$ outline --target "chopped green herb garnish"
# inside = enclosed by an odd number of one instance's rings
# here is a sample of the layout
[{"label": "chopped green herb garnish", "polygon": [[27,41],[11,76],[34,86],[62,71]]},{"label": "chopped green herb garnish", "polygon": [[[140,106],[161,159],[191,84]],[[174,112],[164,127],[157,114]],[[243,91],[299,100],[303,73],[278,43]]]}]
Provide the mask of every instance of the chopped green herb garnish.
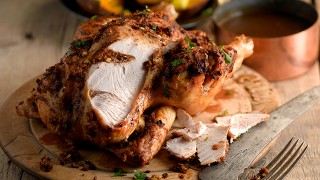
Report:
[{"label": "chopped green herb garnish", "polygon": [[232,58],[226,53],[225,54],[226,62],[229,63],[233,62],[232,61]]},{"label": "chopped green herb garnish", "polygon": [[226,62],[228,64],[232,62],[232,58],[223,50],[224,48],[224,46],[222,46],[221,45],[220,50],[223,54]]},{"label": "chopped green herb garnish", "polygon": [[125,175],[120,168],[114,168],[114,177],[125,176]]},{"label": "chopped green herb garnish", "polygon": [[228,95],[232,95],[233,93],[233,91],[231,90],[226,90],[226,94]]},{"label": "chopped green herb garnish", "polygon": [[206,141],[208,140],[208,137],[207,137],[203,140]]},{"label": "chopped green herb garnish", "polygon": [[157,26],[153,26],[152,28],[153,30],[157,30],[158,27]]},{"label": "chopped green herb garnish", "polygon": [[91,45],[92,41],[88,40],[89,41],[78,41],[74,42],[74,45],[78,47],[88,46]]},{"label": "chopped green herb garnish", "polygon": [[146,4],[145,9],[148,13],[150,10],[148,6]]},{"label": "chopped green herb garnish", "polygon": [[69,49],[66,53],[67,57],[68,57],[72,54],[72,50]]},{"label": "chopped green herb garnish", "polygon": [[201,13],[202,16],[208,16],[212,14],[213,13],[213,9],[210,7],[208,8],[203,10]]},{"label": "chopped green herb garnish", "polygon": [[90,60],[86,60],[85,63],[90,64],[92,64]]},{"label": "chopped green herb garnish", "polygon": [[164,97],[169,98],[170,97],[170,93],[169,88],[167,84],[163,84],[162,86],[163,94]]},{"label": "chopped green herb garnish", "polygon": [[228,110],[223,110],[225,111],[221,114],[217,115],[217,117],[221,117],[229,115],[228,114]]},{"label": "chopped green herb garnish", "polygon": [[134,175],[136,179],[137,180],[145,180],[147,176],[146,175],[145,173],[139,173],[138,171],[134,170]]},{"label": "chopped green herb garnish", "polygon": [[196,44],[191,41],[188,37],[185,37],[185,42],[188,43],[188,46],[186,50],[187,52],[191,52],[191,49],[194,47],[196,47]]},{"label": "chopped green herb garnish", "polygon": [[150,10],[148,6],[145,6],[145,10],[140,11],[136,14],[141,15],[149,16],[149,13],[147,13],[151,11]]},{"label": "chopped green herb garnish", "polygon": [[176,59],[169,64],[174,67],[184,63],[184,59],[179,58],[177,59]]},{"label": "chopped green herb garnish", "polygon": [[95,15],[90,18],[93,19],[97,18],[97,15]]},{"label": "chopped green herb garnish", "polygon": [[187,46],[186,52],[189,52],[187,53],[191,52],[192,48],[189,46],[188,48]]},{"label": "chopped green herb garnish", "polygon": [[51,72],[46,71],[43,75],[47,77],[47,76],[51,75]]}]

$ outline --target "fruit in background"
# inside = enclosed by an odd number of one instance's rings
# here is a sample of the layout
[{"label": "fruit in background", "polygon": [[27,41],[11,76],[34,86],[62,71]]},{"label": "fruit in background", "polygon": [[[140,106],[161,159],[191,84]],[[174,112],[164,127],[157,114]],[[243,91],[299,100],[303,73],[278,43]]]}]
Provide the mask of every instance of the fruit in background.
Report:
[{"label": "fruit in background", "polygon": [[[180,7],[184,7],[182,9],[178,9],[178,7],[176,7],[177,12],[178,10],[179,15],[178,19],[187,19],[193,16],[194,16],[203,10],[207,4],[208,4],[209,0],[173,0],[176,1],[180,1]],[[185,3],[187,3],[186,7],[185,4]]]},{"label": "fruit in background", "polygon": [[[167,7],[159,10],[165,10],[170,11],[167,13],[171,13],[172,17],[176,17],[178,12],[178,20],[187,20],[193,17],[201,12],[206,6],[210,0],[76,0],[81,9],[86,12],[88,16],[99,15],[105,15],[107,16],[111,14],[121,14],[128,15],[132,13],[128,10],[129,8],[132,12],[143,9],[147,5],[151,9],[159,9],[159,7]],[[172,8],[167,5],[163,6],[163,4],[169,4],[175,8]],[[178,11],[177,12],[172,11]]]},{"label": "fruit in background", "polygon": [[[208,4],[209,0],[136,0],[139,4],[143,6],[146,5],[150,5],[150,8],[153,9],[159,9],[157,8],[152,8],[152,6],[159,6],[160,4],[167,3],[172,4],[177,12],[179,13],[179,19],[187,19],[197,14],[202,10],[203,10],[206,5]],[[158,5],[157,3],[158,1]]]},{"label": "fruit in background", "polygon": [[172,0],[171,2],[174,6],[177,11],[184,10],[188,8],[190,3],[193,1],[191,0],[192,1],[188,0]]},{"label": "fruit in background", "polygon": [[135,1],[141,5],[152,5],[157,4],[163,1],[164,0],[137,0]]},{"label": "fruit in background", "polygon": [[151,10],[158,11],[165,11],[167,14],[170,20],[174,21],[175,20],[176,20],[179,15],[179,14],[176,10],[173,4],[165,2],[166,1],[161,1],[161,2],[157,4],[150,7]]},{"label": "fruit in background", "polygon": [[107,11],[111,13],[118,14],[123,13],[124,9],[124,0],[100,0],[100,6]]},{"label": "fruit in background", "polygon": [[82,9],[86,12],[91,15],[101,15],[120,14],[126,14],[124,15],[130,14],[130,11],[124,8],[124,1],[126,0],[76,0],[81,9]]}]

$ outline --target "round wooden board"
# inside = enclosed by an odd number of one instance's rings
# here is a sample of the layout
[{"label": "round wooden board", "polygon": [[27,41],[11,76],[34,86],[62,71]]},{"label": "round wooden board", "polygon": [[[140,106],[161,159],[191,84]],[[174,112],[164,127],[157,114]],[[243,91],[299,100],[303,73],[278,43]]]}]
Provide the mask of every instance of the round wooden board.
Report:
[{"label": "round wooden board", "polygon": [[[165,173],[169,174],[166,179],[175,179],[183,177],[185,179],[197,179],[199,169],[194,168],[190,168],[185,175],[171,171],[172,166],[178,162],[168,158],[169,154],[164,150],[160,151],[151,162],[142,167],[135,167],[123,163],[108,152],[104,150],[99,150],[86,147],[77,147],[83,159],[91,161],[97,166],[97,170],[82,171],[81,168],[71,168],[70,165],[64,166],[60,165],[58,158],[60,153],[71,147],[64,144],[64,140],[50,133],[39,120],[22,117],[16,114],[15,106],[21,101],[29,96],[31,91],[35,86],[35,78],[22,86],[8,98],[0,110],[0,139],[1,147],[10,159],[23,169],[36,176],[41,178],[56,179],[95,179],[110,178],[114,177],[113,168],[122,168],[126,175],[120,179],[131,179],[134,177],[133,170],[140,172],[144,172],[148,171],[147,177],[160,177]],[[203,120],[205,116],[209,121],[212,116],[225,112],[227,109],[229,113],[236,113],[237,110],[245,112],[249,110],[254,111],[270,112],[277,107],[279,103],[277,94],[268,81],[259,74],[245,66],[242,66],[232,79],[221,92],[217,99],[213,102],[211,110],[207,109],[207,114],[200,114],[194,119]],[[49,157],[54,164],[51,172],[42,172],[39,165],[41,158],[46,155]],[[228,101],[232,101],[234,106],[224,106]],[[217,103],[222,108],[212,111],[212,107],[217,107]],[[227,97],[222,93],[226,93],[232,96]],[[231,88],[233,93],[227,93]],[[248,107],[247,101],[252,106]]]}]

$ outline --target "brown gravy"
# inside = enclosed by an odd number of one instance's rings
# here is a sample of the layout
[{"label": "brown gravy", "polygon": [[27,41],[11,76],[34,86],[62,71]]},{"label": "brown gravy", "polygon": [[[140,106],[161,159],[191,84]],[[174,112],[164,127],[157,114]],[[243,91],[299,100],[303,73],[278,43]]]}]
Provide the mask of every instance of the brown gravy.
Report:
[{"label": "brown gravy", "polygon": [[264,11],[246,13],[242,13],[241,15],[226,19],[225,21],[221,23],[221,27],[229,31],[240,34],[243,34],[254,37],[276,37],[289,35],[297,33],[311,26],[312,24],[306,20],[297,16],[291,14],[287,14],[278,12]]}]

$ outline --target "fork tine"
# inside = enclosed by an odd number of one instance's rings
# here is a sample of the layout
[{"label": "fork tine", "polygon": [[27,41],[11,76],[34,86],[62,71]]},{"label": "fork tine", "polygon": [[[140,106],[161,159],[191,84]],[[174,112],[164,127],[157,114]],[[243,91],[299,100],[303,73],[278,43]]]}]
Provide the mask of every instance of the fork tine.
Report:
[{"label": "fork tine", "polygon": [[[289,146],[285,146],[284,150],[282,150],[279,154],[281,153],[281,156],[276,156],[276,158],[272,159],[276,161],[273,163],[277,164],[273,167],[266,166],[268,167],[266,168],[270,171],[269,172],[265,178],[265,179],[269,179],[275,174],[278,169],[279,171],[280,166],[284,163],[297,144],[299,139],[298,140],[297,139],[293,145],[291,145],[291,143],[286,144]],[[290,148],[287,152],[286,150],[290,147]],[[293,137],[290,141],[292,140],[292,142],[294,138]],[[282,156],[283,154],[283,158]]]},{"label": "fork tine", "polygon": [[[291,153],[292,153],[293,149],[296,147],[298,140],[299,142],[299,138],[296,142],[291,148],[285,155],[281,160],[279,164],[276,164],[278,165],[271,170],[273,171],[270,171],[268,175],[269,175],[268,178],[271,177],[269,178],[276,179],[283,171],[287,167],[286,165],[282,166],[282,165],[285,161],[289,166],[290,161],[291,161],[296,157],[298,152],[299,152],[301,148],[304,143],[302,143],[299,147],[294,153],[292,156]],[[286,161],[287,158],[290,157],[290,154],[291,156],[291,158],[290,159]]]},{"label": "fork tine", "polygon": [[[274,163],[279,162],[276,166],[271,169],[265,179],[276,179],[278,178],[280,179],[285,177],[290,171],[294,166],[300,159],[306,150],[308,146],[298,155],[302,147],[305,143],[304,142],[294,151],[295,146],[296,147],[299,140],[298,138],[295,143],[292,146],[280,160],[276,158],[280,158],[280,156],[278,154],[277,157],[273,159]],[[280,154],[284,153],[284,149],[286,149],[290,146],[287,145],[292,143],[291,142],[293,139],[293,137],[286,146],[279,154]],[[281,174],[281,177],[279,178],[279,177]],[[294,152],[292,155],[293,150]],[[284,165],[282,164],[287,163]],[[287,158],[290,157],[289,159]],[[289,165],[289,169],[288,167]]]},{"label": "fork tine", "polygon": [[[279,179],[283,179],[291,170],[301,158],[307,149],[308,147],[308,145],[307,145],[295,160],[282,174],[279,178]],[[294,159],[293,157],[295,156],[293,156],[291,161],[288,163],[292,163],[290,162]],[[302,147],[302,146],[304,143],[300,146]],[[284,167],[283,171],[285,169]],[[299,150],[301,149],[300,147]],[[297,151],[298,153],[298,150]]]},{"label": "fork tine", "polygon": [[295,137],[293,137],[285,146],[275,158],[273,158],[273,159],[266,167],[267,169],[271,169],[277,162],[284,153],[290,146],[290,145]]}]

